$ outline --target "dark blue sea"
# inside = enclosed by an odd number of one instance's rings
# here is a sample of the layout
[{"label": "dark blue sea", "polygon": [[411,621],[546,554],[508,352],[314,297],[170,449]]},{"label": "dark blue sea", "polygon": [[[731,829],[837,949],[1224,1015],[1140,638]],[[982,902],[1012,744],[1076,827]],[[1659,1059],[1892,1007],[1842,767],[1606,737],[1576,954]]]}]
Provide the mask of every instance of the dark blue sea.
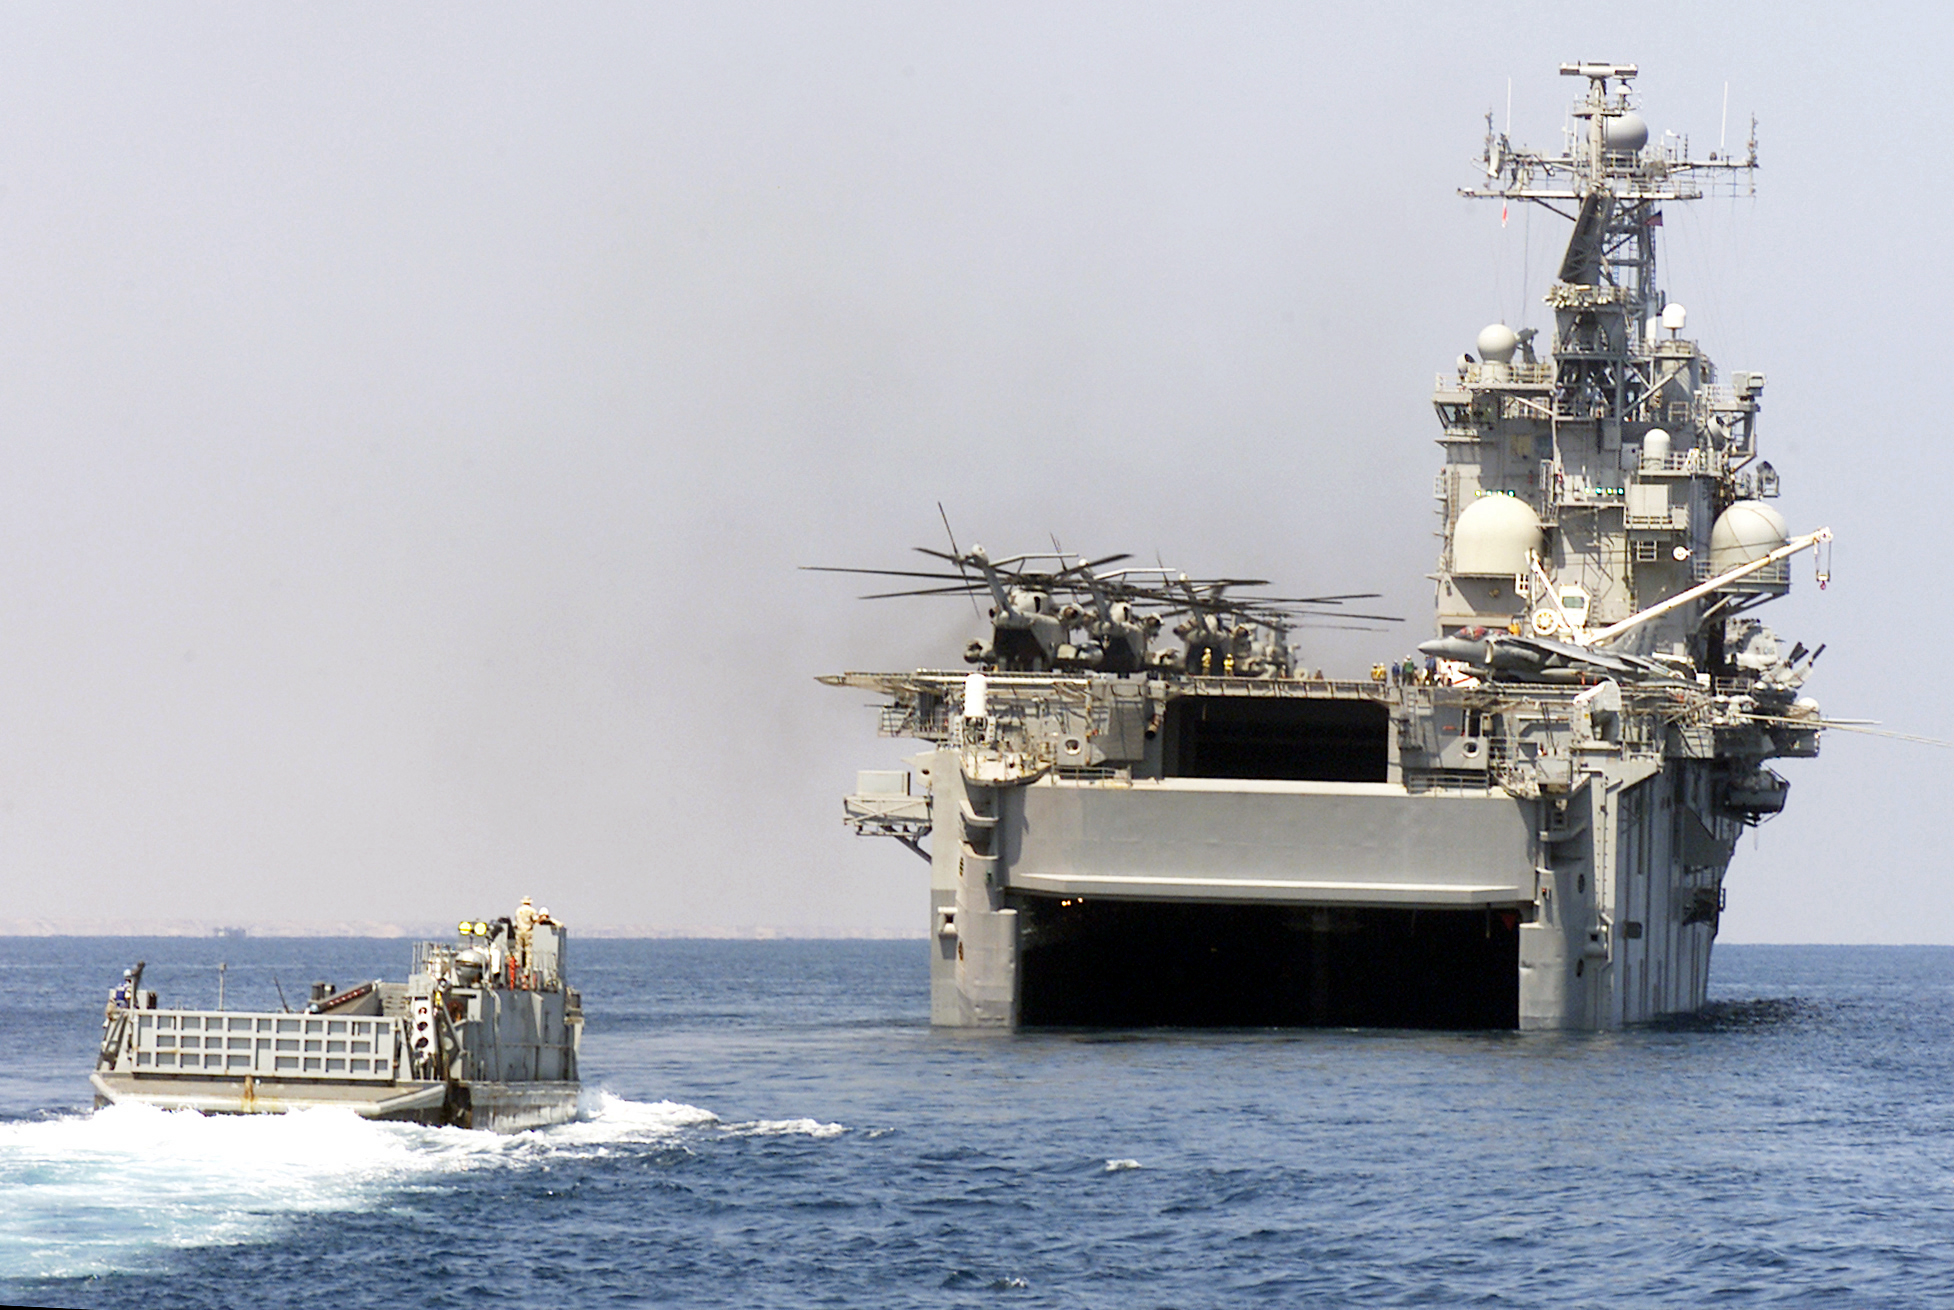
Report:
[{"label": "dark blue sea", "polygon": [[585,1113],[577,1123],[512,1136],[365,1123],[343,1113],[210,1120],[128,1106],[92,1112],[87,1084],[105,996],[127,962],[143,957],[164,1004],[214,1004],[220,958],[232,1007],[269,1007],[311,981],[405,976],[409,947],[403,941],[1,939],[0,962],[0,1301],[44,1307],[986,1306],[1954,1306],[1954,948],[1720,947],[1711,1009],[1698,1019],[1657,1029],[1589,1036],[1353,1031],[1071,1032],[978,1036],[929,1029],[924,942],[575,942],[574,973],[586,996]]}]

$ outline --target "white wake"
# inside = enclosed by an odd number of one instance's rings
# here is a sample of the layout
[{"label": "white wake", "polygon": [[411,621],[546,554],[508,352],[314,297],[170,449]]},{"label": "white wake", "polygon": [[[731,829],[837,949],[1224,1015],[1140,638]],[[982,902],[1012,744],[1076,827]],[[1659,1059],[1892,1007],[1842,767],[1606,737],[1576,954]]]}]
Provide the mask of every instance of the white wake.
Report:
[{"label": "white wake", "polygon": [[407,1187],[472,1170],[529,1167],[552,1158],[604,1156],[642,1144],[713,1138],[788,1135],[827,1139],[844,1133],[842,1125],[801,1118],[725,1124],[705,1109],[670,1101],[637,1102],[601,1091],[587,1091],[576,1121],[513,1135],[368,1122],[345,1110],[312,1110],[283,1115],[211,1117],[126,1104],[49,1121],[0,1123],[0,1278],[74,1277],[163,1267],[171,1250],[273,1239],[298,1215],[369,1208]]}]

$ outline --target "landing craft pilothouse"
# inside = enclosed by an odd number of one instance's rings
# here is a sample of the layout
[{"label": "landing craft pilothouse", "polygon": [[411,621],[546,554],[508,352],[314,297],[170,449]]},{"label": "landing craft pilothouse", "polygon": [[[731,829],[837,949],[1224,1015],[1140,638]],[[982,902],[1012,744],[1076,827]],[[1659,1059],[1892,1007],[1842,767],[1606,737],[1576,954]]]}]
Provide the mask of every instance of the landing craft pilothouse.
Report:
[{"label": "landing craft pilothouse", "polygon": [[1168,570],[1106,570],[1122,559],[928,552],[955,571],[875,571],[932,583],[903,594],[990,595],[993,636],[965,653],[977,669],[838,674],[823,681],[885,694],[881,733],[925,742],[906,770],[864,771],[843,815],[857,833],[899,838],[931,865],[932,1022],[955,1027],[1048,1024],[1346,1025],[1603,1030],[1702,1007],[1728,868],[1740,832],[1782,810],[1789,785],[1768,761],[1816,756],[1824,720],[1802,688],[1820,652],[1784,643],[1751,612],[1789,590],[1792,557],[1813,551],[1823,586],[1829,531],[1794,534],[1774,506],[1780,475],[1757,455],[1763,373],[1719,374],[1657,277],[1663,209],[1752,184],[1758,155],[1694,157],[1684,136],[1652,137],[1631,96],[1635,66],[1576,62],[1560,70],[1585,84],[1559,152],[1531,151],[1489,130],[1470,197],[1537,205],[1573,224],[1547,303],[1553,331],[1488,325],[1437,383],[1442,547],[1436,574],[1436,635],[1419,648],[1426,661],[1348,681],[1306,674],[1288,636],[1362,596],[1261,597],[1259,579],[1187,579]]}]

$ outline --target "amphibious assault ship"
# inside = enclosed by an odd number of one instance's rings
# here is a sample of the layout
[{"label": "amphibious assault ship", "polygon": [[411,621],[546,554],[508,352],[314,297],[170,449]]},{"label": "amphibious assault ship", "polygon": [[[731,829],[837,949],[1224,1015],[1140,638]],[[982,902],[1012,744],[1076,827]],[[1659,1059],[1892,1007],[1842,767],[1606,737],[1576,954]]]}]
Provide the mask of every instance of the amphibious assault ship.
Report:
[{"label": "amphibious assault ship", "polygon": [[880,571],[927,582],[921,592],[989,594],[994,637],[965,653],[976,672],[847,673],[822,681],[883,693],[882,734],[925,741],[909,769],[862,772],[844,815],[856,832],[899,839],[931,864],[932,1020],[946,1026],[1213,1024],[1607,1029],[1702,1007],[1730,858],[1742,829],[1782,810],[1789,785],[1766,761],[1817,755],[1822,720],[1800,689],[1819,652],[1783,642],[1750,612],[1789,589],[1789,558],[1830,542],[1826,530],[1794,537],[1773,505],[1780,478],[1756,446],[1763,373],[1718,373],[1657,280],[1657,237],[1665,209],[1755,177],[1755,125],[1745,155],[1694,157],[1684,136],[1652,138],[1630,95],[1635,66],[1578,62],[1560,70],[1586,83],[1557,154],[1517,148],[1488,125],[1482,180],[1462,195],[1543,206],[1573,223],[1551,291],[1552,337],[1494,324],[1439,378],[1434,396],[1445,462],[1435,487],[1442,521],[1434,636],[1416,661],[1351,681],[1304,675],[1285,641],[1290,625],[1356,597],[1256,598],[1254,580],[1194,580],[1062,555],[992,559],[980,549],[937,552],[937,572]]},{"label": "amphibious assault ship", "polygon": [[345,989],[315,982],[309,1004],[299,1011],[235,1011],[211,1010],[159,1008],[156,991],[143,989],[141,961],[125,973],[106,1008],[102,1048],[91,1080],[98,1105],[129,1102],[218,1114],[276,1113],[326,1107],[348,1108],[365,1118],[510,1131],[567,1121],[578,1111],[578,1057],[582,1025],[580,996],[565,983],[566,929],[525,899],[514,917],[461,922],[457,944],[418,942],[406,983],[376,980]]}]

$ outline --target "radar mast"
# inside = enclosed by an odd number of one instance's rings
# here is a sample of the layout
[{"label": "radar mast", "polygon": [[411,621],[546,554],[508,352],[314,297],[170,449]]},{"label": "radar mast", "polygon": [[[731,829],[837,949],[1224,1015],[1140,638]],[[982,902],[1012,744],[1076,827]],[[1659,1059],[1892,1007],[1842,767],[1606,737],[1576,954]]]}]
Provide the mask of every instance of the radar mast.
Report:
[{"label": "radar mast", "polygon": [[[1559,154],[1514,147],[1505,133],[1494,133],[1490,116],[1480,164],[1487,180],[1478,186],[1459,189],[1462,196],[1534,203],[1574,222],[1590,251],[1597,283],[1620,289],[1638,322],[1646,323],[1664,308],[1656,279],[1655,229],[1661,226],[1661,203],[1698,200],[1711,191],[1754,196],[1759,147],[1754,116],[1743,159],[1714,152],[1703,158],[1692,157],[1688,135],[1665,133],[1651,146],[1648,124],[1635,112],[1636,98],[1630,86],[1638,72],[1637,65],[1581,61],[1561,64],[1561,76],[1588,78],[1587,91],[1570,109]],[[1561,282],[1577,283],[1580,269],[1563,264]]]}]

